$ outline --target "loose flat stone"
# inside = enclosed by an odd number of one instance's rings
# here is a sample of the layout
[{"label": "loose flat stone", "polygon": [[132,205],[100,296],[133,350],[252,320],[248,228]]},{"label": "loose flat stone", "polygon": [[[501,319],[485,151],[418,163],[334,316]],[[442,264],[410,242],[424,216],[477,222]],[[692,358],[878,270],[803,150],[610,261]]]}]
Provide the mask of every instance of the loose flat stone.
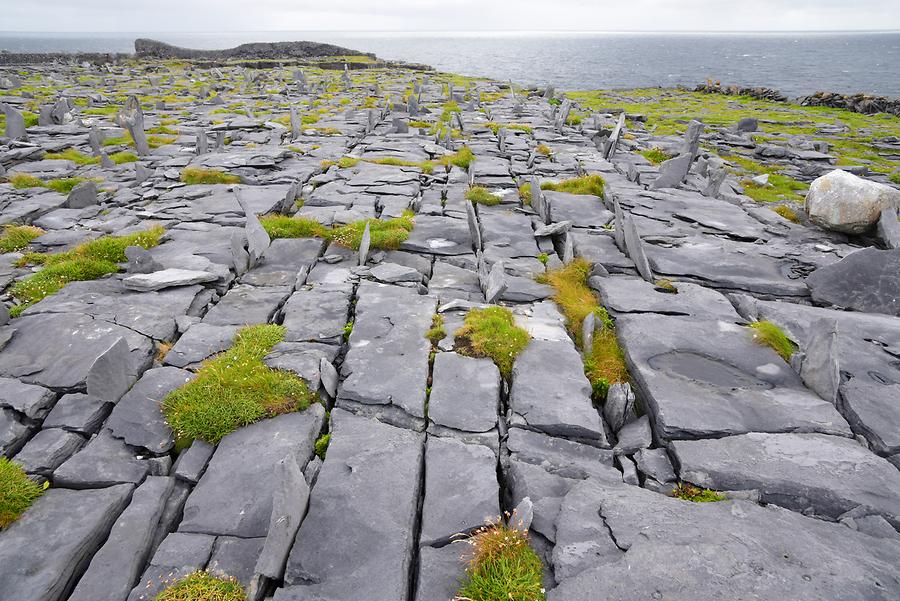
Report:
[{"label": "loose flat stone", "polygon": [[515,360],[510,395],[511,423],[546,433],[550,435],[577,439],[600,447],[609,446],[600,417],[591,400],[591,386],[584,374],[581,357],[570,342],[533,340]]},{"label": "loose flat stone", "polygon": [[438,353],[434,361],[431,393],[429,397],[429,419],[438,425],[470,432],[487,432],[497,426],[500,389],[500,372],[491,359],[479,359],[467,357],[453,353]]},{"label": "loose flat stone", "polygon": [[117,403],[106,424],[113,436],[120,438],[132,446],[145,448],[155,454],[165,454],[175,445],[172,431],[166,422],[161,410],[162,403],[167,394],[179,388],[194,378],[194,374],[174,367],[162,367],[146,371],[138,382]]},{"label": "loose flat stone", "polygon": [[124,286],[128,289],[138,291],[154,291],[172,287],[184,286],[216,281],[218,276],[210,272],[184,269],[171,268],[144,274],[137,274],[129,276],[123,279]]},{"label": "loose flat stone", "polygon": [[272,510],[272,497],[275,487],[274,478],[278,462],[289,453],[303,468],[313,455],[313,447],[324,420],[324,410],[320,404],[314,404],[303,412],[285,414],[240,428],[222,439],[204,474],[186,502],[183,519],[178,531],[251,538],[266,536]]},{"label": "loose flat stone", "polygon": [[45,428],[28,441],[22,449],[15,455],[14,460],[21,465],[26,472],[47,477],[58,467],[69,458],[85,444],[85,438],[77,434],[54,428]]},{"label": "loose flat stone", "polygon": [[861,432],[872,447],[879,454],[888,455],[900,453],[900,409],[897,404],[900,397],[900,384],[885,385],[867,382],[853,377],[848,383],[841,385],[840,392],[843,402],[844,412],[855,431]]},{"label": "loose flat stone", "polygon": [[25,599],[37,601],[61,601],[66,598],[95,551],[99,548],[116,519],[128,503],[133,487],[130,483],[95,490],[81,491],[52,488],[46,491],[21,518],[4,531],[0,537],[0,596],[5,599]]},{"label": "loose flat stone", "polygon": [[113,437],[108,430],[103,430],[84,447],[59,467],[53,474],[54,485],[70,488],[101,488],[122,483],[139,484],[149,473],[150,467],[147,461],[141,458],[122,441]]},{"label": "loose flat stone", "polygon": [[370,599],[403,599],[409,589],[409,570],[415,538],[414,532],[421,477],[423,450],[422,435],[335,409],[332,413],[332,437],[325,460],[311,496],[309,512],[299,531],[287,565],[285,581],[288,586],[275,592],[276,601],[297,601],[315,598],[334,600],[353,598],[362,589]]},{"label": "loose flat stone", "polygon": [[202,323],[195,323],[190,326],[165,356],[164,363],[176,367],[185,367],[197,365],[211,356],[229,349],[233,343],[234,337],[240,327],[236,325],[219,326]]},{"label": "loose flat stone", "polygon": [[324,249],[324,240],[309,238],[284,238],[273,240],[257,264],[240,278],[242,283],[258,286],[293,286],[301,270],[312,267]]},{"label": "loose flat stone", "polygon": [[56,396],[52,391],[42,387],[30,384],[26,384],[11,378],[0,378],[0,406],[15,410],[30,419],[40,419],[53,407]]},{"label": "loose flat stone", "polygon": [[128,506],[115,522],[106,541],[93,557],[89,566],[68,601],[120,601],[126,599],[136,583],[147,560],[166,502],[174,487],[174,478],[150,476],[135,490]]},{"label": "loose flat stone", "polygon": [[290,295],[291,291],[290,287],[259,287],[240,284],[233,287],[206,315],[203,319],[203,323],[220,326],[235,325],[248,325],[265,323],[269,322],[276,311]]},{"label": "loose flat stone", "polygon": [[753,433],[713,440],[672,442],[672,449],[680,468],[681,478],[701,486],[721,490],[759,490],[762,500],[798,511],[811,509],[814,513],[834,518],[860,505],[868,513],[881,515],[897,528],[900,523],[900,472],[890,463],[859,445],[856,440],[819,434],[772,434]]},{"label": "loose flat stone", "polygon": [[425,497],[422,513],[420,545],[429,545],[450,541],[454,535],[469,532],[500,517],[499,496],[499,486],[497,482],[497,458],[493,451],[485,446],[468,444],[452,439],[428,437],[425,454]]},{"label": "loose flat stone", "polygon": [[719,436],[755,431],[768,432],[820,432],[845,436],[852,435],[849,425],[833,406],[805,388],[796,373],[771,348],[754,342],[752,330],[724,321],[703,321],[682,317],[671,317],[647,314],[623,316],[617,320],[617,331],[636,390],[654,416],[653,423],[657,435],[665,439]]},{"label": "loose flat stone", "polygon": [[8,409],[0,409],[0,454],[7,456],[11,456],[23,446],[27,441],[31,431],[29,427],[21,422],[20,418],[16,412]]}]

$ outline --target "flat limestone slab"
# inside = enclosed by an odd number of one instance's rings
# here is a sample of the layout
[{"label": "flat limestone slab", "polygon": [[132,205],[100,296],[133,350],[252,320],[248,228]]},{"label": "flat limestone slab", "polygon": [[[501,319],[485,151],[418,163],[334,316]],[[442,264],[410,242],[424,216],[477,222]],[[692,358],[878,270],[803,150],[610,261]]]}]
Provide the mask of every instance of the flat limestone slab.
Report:
[{"label": "flat limestone slab", "polygon": [[313,453],[313,446],[323,423],[324,410],[320,404],[313,404],[305,411],[285,414],[241,428],[223,438],[216,450],[204,474],[186,502],[184,509],[184,517],[179,527],[179,532],[187,532],[245,537],[263,537],[267,535],[272,509],[272,498],[275,488],[276,464],[287,455],[293,455],[301,469],[305,467]]},{"label": "flat limestone slab", "polygon": [[559,437],[579,439],[597,446],[609,446],[601,419],[591,400],[591,386],[584,374],[581,358],[571,341],[532,340],[514,362],[510,395],[511,423]]},{"label": "flat limestone slab", "polygon": [[752,433],[713,440],[672,442],[672,447],[682,479],[702,486],[719,490],[736,490],[759,489],[762,500],[798,511],[810,508],[816,513],[834,518],[860,505],[870,513],[880,514],[897,528],[900,524],[900,472],[891,463],[869,451],[852,439],[816,434],[773,434]]},{"label": "flat limestone slab", "polygon": [[460,430],[474,432],[486,432],[497,426],[500,389],[500,373],[495,364],[489,359],[479,359],[462,356],[455,353],[446,352],[437,354],[434,361],[432,390],[429,399],[429,419],[439,425]]},{"label": "flat limestone slab", "polygon": [[[558,523],[558,540],[553,559],[570,570],[560,585],[548,594],[548,601],[637,601],[657,598],[674,601],[736,599],[815,601],[827,599],[858,601],[887,601],[900,597],[900,579],[896,567],[900,558],[900,543],[895,539],[875,538],[837,523],[831,523],[772,506],[763,507],[744,501],[694,503],[666,497],[639,487],[607,484],[590,480],[573,487],[564,500]],[[602,515],[602,529],[588,529],[582,515]],[[588,559],[580,553],[597,553]],[[610,546],[613,541],[622,551]]]},{"label": "flat limestone slab", "polygon": [[430,344],[424,335],[430,328],[437,301],[434,297],[420,295],[413,289],[387,285],[365,284],[360,286],[356,308],[356,318],[349,341],[350,348],[341,369],[344,380],[338,390],[338,404],[345,400],[371,405],[391,405],[403,410],[408,415],[419,418],[424,417],[425,390],[427,382]]},{"label": "flat limestone slab", "polygon": [[617,329],[631,374],[640,397],[653,415],[653,423],[658,435],[666,439],[718,436],[756,431],[769,432],[818,432],[848,436],[852,435],[849,425],[833,406],[804,387],[798,375],[772,349],[753,341],[753,330],[724,321],[711,321],[648,314],[621,317],[617,321]]},{"label": "flat limestone slab", "polygon": [[106,537],[115,520],[129,502],[133,486],[128,483],[100,489],[80,491],[51,488],[30,507],[25,514],[0,535],[0,598],[5,600],[58,601],[65,599],[76,578]]},{"label": "flat limestone slab", "polygon": [[147,274],[136,274],[123,279],[124,288],[137,291],[154,291],[166,288],[191,285],[215,281],[218,277],[211,272],[173,268],[169,268]]},{"label": "flat limestone slab", "polygon": [[394,601],[405,598],[409,587],[409,570],[415,538],[413,527],[417,511],[423,456],[423,435],[335,409],[332,413],[333,432],[325,460],[310,499],[309,511],[299,531],[289,558],[285,578],[287,587],[276,592],[275,601],[305,601],[309,599],[336,601],[358,598],[362,590],[366,599],[372,601]]}]

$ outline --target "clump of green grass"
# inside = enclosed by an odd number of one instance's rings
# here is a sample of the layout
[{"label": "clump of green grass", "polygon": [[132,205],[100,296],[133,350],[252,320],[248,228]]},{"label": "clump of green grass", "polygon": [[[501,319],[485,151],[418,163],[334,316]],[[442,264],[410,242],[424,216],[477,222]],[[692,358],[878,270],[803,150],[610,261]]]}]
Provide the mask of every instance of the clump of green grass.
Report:
[{"label": "clump of green grass", "polygon": [[[152,135],[153,134],[147,136],[148,148],[155,149],[165,145],[173,143],[177,138],[174,136],[168,136]],[[127,133],[122,136],[106,138],[102,143],[103,146],[130,145],[134,147],[134,142],[130,134]]]},{"label": "clump of green grass", "polygon": [[602,198],[604,197],[604,179],[599,175],[592,175],[564,180],[558,183],[552,182],[544,182],[540,185],[542,190],[546,190],[562,192],[579,195],[593,195]]},{"label": "clump of green grass", "polygon": [[406,160],[394,157],[383,157],[385,158],[371,159],[363,159],[367,162],[383,165],[407,167],[413,167],[421,169],[424,173],[429,174],[433,172],[434,167],[434,163],[430,161],[418,162]]},{"label": "clump of green grass", "polygon": [[466,541],[471,546],[464,581],[455,598],[476,601],[542,601],[545,597],[542,579],[543,573],[541,560],[529,543],[526,532],[499,523],[482,528]]},{"label": "clump of green grass", "polygon": [[478,186],[473,186],[468,189],[465,194],[465,198],[475,203],[491,206],[495,206],[501,202],[501,198],[484,187]]},{"label": "clump of green grass", "polygon": [[892,173],[891,173],[888,178],[890,182],[900,185],[900,171],[896,171]]},{"label": "clump of green grass", "polygon": [[246,596],[243,588],[237,578],[214,575],[206,571],[196,571],[179,580],[161,592],[155,597],[154,601],[246,601]]},{"label": "clump of green grass", "polygon": [[511,377],[514,360],[526,347],[530,340],[530,335],[523,329],[515,325],[512,311],[503,307],[495,306],[482,309],[472,309],[467,314],[462,327],[455,332],[455,351],[466,356],[491,358],[506,380]]},{"label": "clump of green grass", "polygon": [[[577,345],[585,351],[583,356],[585,374],[591,384],[595,398],[601,399],[605,397],[611,384],[628,381],[628,373],[624,358],[624,354],[617,340],[614,323],[587,284],[587,280],[591,270],[591,264],[583,258],[578,258],[566,266],[543,274],[537,278],[539,282],[551,285],[556,291],[553,299],[561,309],[566,321],[567,328]],[[591,349],[584,349],[582,326],[584,319],[593,312],[598,328],[595,332]]]},{"label": "clump of green grass", "polygon": [[127,258],[124,253],[126,246],[138,246],[149,248],[158,245],[164,230],[158,226],[148,230],[124,236],[107,236],[86,242],[69,251],[51,254],[35,253],[26,253],[17,265],[44,265],[43,269],[15,283],[10,290],[11,295],[20,303],[10,310],[12,316],[17,316],[28,307],[57,292],[70,282],[96,279],[119,271],[118,263],[125,262]]},{"label": "clump of green grass", "polygon": [[[100,157],[89,156],[74,148],[69,148],[64,151],[59,153],[51,153],[45,154],[45,159],[60,159],[72,161],[79,165],[97,165],[101,163]],[[138,157],[133,153],[125,151],[121,151],[108,156],[115,164],[120,164],[137,161]]]},{"label": "clump of green grass", "polygon": [[464,146],[458,151],[452,154],[441,157],[438,162],[442,165],[453,165],[468,171],[471,164],[475,160],[475,156],[471,149],[467,146]]},{"label": "clump of green grass", "polygon": [[674,497],[684,500],[698,503],[713,502],[717,502],[726,500],[725,496],[715,491],[699,487],[686,483],[679,483],[675,488],[673,492]]},{"label": "clump of green grass", "polygon": [[44,181],[34,176],[18,173],[14,173],[8,179],[14,188],[21,189],[40,187],[51,189],[61,194],[68,194],[74,187],[83,182],[88,180],[85,178],[77,177],[61,178]]},{"label": "clump of green grass", "polygon": [[42,486],[29,478],[21,466],[0,455],[0,530],[4,529],[17,520],[45,490],[46,486]]},{"label": "clump of green grass", "polygon": [[445,338],[447,334],[445,329],[442,315],[438,314],[434,314],[432,322],[432,326],[426,333],[425,337],[430,341],[433,346],[436,346],[439,342]]},{"label": "clump of green grass", "polygon": [[670,154],[658,147],[655,147],[650,149],[642,151],[639,153],[654,165],[657,165],[673,157],[675,155]]},{"label": "clump of green grass", "polygon": [[25,250],[30,242],[45,232],[42,229],[34,226],[20,225],[5,225],[0,233],[0,254]]},{"label": "clump of green grass", "polygon": [[749,325],[754,329],[754,333],[753,338],[755,342],[771,347],[777,353],[786,361],[789,362],[791,357],[796,350],[796,346],[787,336],[779,326],[772,322],[768,321],[758,321]]},{"label": "clump of green grass", "polygon": [[167,395],[161,406],[168,423],[179,439],[200,439],[215,445],[228,433],[264,418],[305,409],[317,399],[304,380],[291,373],[271,369],[262,362],[264,358],[276,344],[284,340],[285,327],[277,325],[264,324],[244,327],[237,333],[233,346],[227,351],[203,363],[195,379]]},{"label": "clump of green grass", "polygon": [[549,158],[552,154],[552,150],[548,145],[544,144],[539,144],[536,148],[536,152]]},{"label": "clump of green grass", "polygon": [[800,219],[798,214],[795,210],[790,207],[786,205],[780,205],[773,208],[772,210],[776,213],[780,215],[784,218],[795,223],[799,223]]},{"label": "clump of green grass", "polygon": [[238,184],[242,180],[237,176],[228,174],[219,170],[194,167],[186,167],[182,172],[180,180],[189,185],[195,185],[202,184],[206,185],[221,184]]},{"label": "clump of green grass", "polygon": [[371,240],[370,247],[376,249],[395,250],[407,239],[414,226],[413,214],[407,210],[402,217],[386,220],[372,219],[359,221],[334,228],[329,228],[310,218],[298,218],[279,215],[269,215],[261,217],[260,221],[266,231],[273,238],[320,237],[355,250],[359,249],[366,224],[369,223]]},{"label": "clump of green grass", "polygon": [[316,440],[315,445],[315,453],[320,459],[324,460],[326,455],[327,449],[330,443],[331,433],[326,433],[321,436]]},{"label": "clump of green grass", "polygon": [[803,183],[784,175],[774,173],[769,175],[768,184],[764,185],[757,184],[751,180],[746,180],[742,181],[745,194],[758,202],[775,202],[785,200],[801,200],[802,196],[798,192],[806,190],[809,187]]},{"label": "clump of green grass", "polygon": [[488,128],[496,135],[501,128],[504,128],[508,130],[516,130],[525,132],[529,134],[533,134],[533,128],[527,125],[514,123],[508,123],[486,122],[481,124],[482,125]]}]

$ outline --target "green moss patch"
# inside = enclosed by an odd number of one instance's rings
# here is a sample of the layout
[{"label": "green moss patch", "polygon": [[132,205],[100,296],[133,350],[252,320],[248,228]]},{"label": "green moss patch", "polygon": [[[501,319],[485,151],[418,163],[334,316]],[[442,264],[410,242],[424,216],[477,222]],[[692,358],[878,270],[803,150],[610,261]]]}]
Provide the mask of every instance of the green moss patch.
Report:
[{"label": "green moss patch", "polygon": [[602,198],[604,197],[604,181],[602,177],[598,175],[592,175],[564,180],[560,182],[543,182],[541,185],[542,190],[546,190],[555,191],[579,195],[593,195]]},{"label": "green moss patch", "polygon": [[46,487],[39,484],[30,479],[21,466],[0,455],[0,530],[4,529],[17,520],[43,492]]},{"label": "green moss patch", "polygon": [[227,351],[205,362],[197,373],[197,377],[177,390],[168,394],[163,401],[162,408],[167,421],[179,439],[200,439],[215,445],[230,432],[264,418],[305,409],[316,400],[314,392],[310,391],[305,381],[291,373],[271,369],[262,362],[264,358],[276,344],[284,340],[285,327],[278,325],[265,324],[245,327],[237,333],[233,346]]},{"label": "green moss patch", "polygon": [[28,246],[30,242],[44,233],[42,229],[34,226],[20,225],[5,225],[0,232],[0,254],[25,250]]},{"label": "green moss patch", "polygon": [[753,337],[756,342],[770,347],[781,356],[784,360],[789,362],[791,357],[796,350],[796,346],[778,326],[772,322],[768,321],[758,321],[749,325],[754,331]]},{"label": "green moss patch", "polygon": [[277,215],[267,215],[260,218],[261,223],[269,235],[274,238],[320,237],[355,250],[359,249],[366,224],[369,223],[371,240],[370,248],[376,249],[395,250],[407,239],[414,226],[413,213],[408,211],[401,217],[387,220],[373,219],[363,220],[330,229],[313,219],[292,217]]},{"label": "green moss patch", "polygon": [[237,579],[233,577],[214,575],[206,571],[196,571],[179,580],[155,596],[154,601],[246,601],[244,589]]},{"label": "green moss patch", "polygon": [[514,360],[527,347],[531,336],[523,329],[515,325],[512,311],[503,307],[495,306],[482,309],[472,309],[467,314],[462,327],[455,332],[455,350],[460,354],[472,357],[487,357],[494,361],[504,378],[510,379]]},{"label": "green moss patch", "polygon": [[807,190],[807,185],[784,175],[774,173],[769,175],[768,184],[764,185],[760,185],[755,183],[750,180],[744,180],[742,183],[746,195],[759,202],[776,202],[786,200],[800,201],[804,197],[798,192]]},{"label": "green moss patch", "polygon": [[726,500],[725,496],[715,491],[699,487],[686,483],[679,483],[675,488],[673,492],[673,497],[692,502],[702,503],[707,502],[717,502]]},{"label": "green moss patch", "polygon": [[798,214],[795,210],[790,207],[786,205],[780,205],[773,208],[772,210],[784,218],[795,223],[799,223],[800,219]]},{"label": "green moss patch", "polygon": [[127,261],[124,251],[129,246],[139,246],[149,248],[158,245],[164,231],[162,227],[155,227],[148,230],[123,236],[107,236],[83,243],[69,251],[54,254],[28,253],[20,260],[19,265],[44,265],[43,269],[14,284],[11,289],[11,294],[20,304],[12,308],[11,314],[16,317],[29,306],[58,291],[70,282],[96,279],[117,272],[119,268],[118,264]]},{"label": "green moss patch", "polygon": [[483,528],[466,541],[471,547],[471,556],[468,560],[464,581],[455,598],[477,601],[541,601],[545,598],[542,578],[543,572],[541,559],[529,544],[527,533],[498,524]]},{"label": "green moss patch", "polygon": [[237,184],[242,180],[237,176],[231,175],[219,170],[194,167],[187,167],[182,171],[180,180],[185,184],[192,185]]},{"label": "green moss patch", "polygon": [[68,194],[77,185],[88,180],[85,178],[77,177],[61,178],[44,181],[37,177],[25,174],[15,173],[8,178],[13,187],[19,189],[42,187],[50,189],[62,194]]},{"label": "green moss patch", "polygon": [[321,436],[316,440],[315,445],[315,452],[318,457],[323,460],[325,459],[328,446],[329,446],[331,435],[330,433],[326,433]]},{"label": "green moss patch", "polygon": [[425,337],[430,341],[433,346],[436,346],[439,342],[445,338],[447,334],[444,325],[443,317],[439,314],[434,314],[432,322],[432,326],[426,333]]}]

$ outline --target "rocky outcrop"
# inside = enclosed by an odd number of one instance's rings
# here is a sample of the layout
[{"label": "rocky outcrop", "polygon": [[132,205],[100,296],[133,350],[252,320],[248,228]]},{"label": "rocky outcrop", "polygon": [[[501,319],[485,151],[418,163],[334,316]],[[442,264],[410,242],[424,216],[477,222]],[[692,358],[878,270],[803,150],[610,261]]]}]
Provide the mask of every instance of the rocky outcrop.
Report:
[{"label": "rocky outcrop", "polygon": [[349,55],[375,57],[375,55],[328,44],[304,41],[243,44],[233,48],[218,50],[206,50],[182,48],[155,40],[141,38],[135,40],[135,53],[138,58],[145,59],[263,59],[286,58],[306,58]]},{"label": "rocky outcrop", "polygon": [[900,116],[900,100],[879,96],[874,96],[860,93],[851,95],[845,95],[829,92],[817,92],[812,95],[800,99],[799,104],[806,106],[820,106],[844,109],[863,114],[888,113],[893,115]]},{"label": "rocky outcrop", "polygon": [[720,94],[732,96],[746,96],[761,100],[767,100],[781,102],[787,102],[788,98],[779,91],[771,88],[761,87],[751,87],[735,85],[722,86],[719,82],[708,82],[697,86],[693,91],[711,94]]}]

